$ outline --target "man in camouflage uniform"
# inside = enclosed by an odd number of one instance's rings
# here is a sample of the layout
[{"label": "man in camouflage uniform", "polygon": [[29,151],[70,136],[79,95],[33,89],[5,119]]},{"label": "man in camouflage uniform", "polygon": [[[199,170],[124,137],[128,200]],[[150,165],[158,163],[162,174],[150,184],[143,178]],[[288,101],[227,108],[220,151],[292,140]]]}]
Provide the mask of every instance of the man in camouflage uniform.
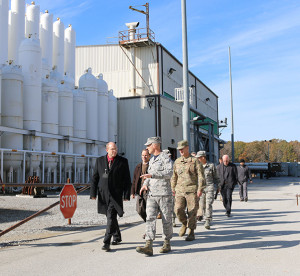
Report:
[{"label": "man in camouflage uniform", "polygon": [[137,247],[135,251],[151,256],[153,255],[153,240],[155,239],[156,229],[156,221],[158,213],[161,212],[162,218],[164,241],[163,247],[158,251],[161,253],[166,253],[171,250],[170,241],[173,235],[172,218],[173,209],[172,194],[170,179],[171,178],[173,169],[172,162],[168,154],[161,151],[161,141],[160,137],[149,137],[145,145],[152,156],[149,162],[148,173],[141,176],[141,177],[146,178],[140,192],[141,194],[144,190],[148,190],[148,194],[146,212],[147,216],[146,221],[146,243],[144,247]]},{"label": "man in camouflage uniform", "polygon": [[206,152],[204,151],[199,151],[196,156],[202,164],[204,169],[204,173],[206,184],[206,186],[201,197],[200,197],[198,213],[197,212],[197,217],[203,217],[204,213],[205,215],[205,225],[204,225],[206,229],[210,229],[210,226],[212,218],[213,209],[212,205],[214,200],[214,195],[215,187],[217,190],[220,183],[216,168],[214,164],[212,163],[208,163],[206,157]]},{"label": "man in camouflage uniform", "polygon": [[[179,236],[184,236],[186,232],[187,228],[189,228],[189,233],[187,237],[186,236],[186,241],[191,241],[195,239],[194,231],[196,228],[197,223],[196,218],[198,207],[198,198],[200,197],[205,186],[204,174],[203,173],[203,168],[197,158],[193,157],[189,154],[189,146],[187,140],[179,141],[177,149],[178,149],[181,155],[174,163],[173,171],[173,175],[171,179],[171,185],[173,193],[175,193],[175,212],[179,220],[183,224],[179,232]],[[188,215],[187,217],[185,210],[187,206],[188,211]]]}]

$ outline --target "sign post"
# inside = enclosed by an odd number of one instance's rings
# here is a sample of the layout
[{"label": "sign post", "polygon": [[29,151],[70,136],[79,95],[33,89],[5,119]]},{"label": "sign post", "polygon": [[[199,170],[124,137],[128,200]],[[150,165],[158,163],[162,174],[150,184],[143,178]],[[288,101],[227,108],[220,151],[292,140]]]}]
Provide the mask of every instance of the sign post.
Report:
[{"label": "sign post", "polygon": [[73,216],[76,210],[77,206],[77,193],[73,185],[71,184],[65,184],[60,194],[60,209],[65,219],[68,219],[68,224],[71,224],[71,219]]}]

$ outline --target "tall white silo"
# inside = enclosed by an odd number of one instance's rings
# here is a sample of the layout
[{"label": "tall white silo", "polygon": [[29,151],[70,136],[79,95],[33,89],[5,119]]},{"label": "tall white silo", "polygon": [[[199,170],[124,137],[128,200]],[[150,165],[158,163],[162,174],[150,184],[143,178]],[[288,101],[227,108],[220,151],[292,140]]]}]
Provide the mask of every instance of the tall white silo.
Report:
[{"label": "tall white silo", "polygon": [[[69,76],[73,79],[73,83],[75,79],[75,57],[76,39],[76,35],[75,31],[72,27],[72,25],[69,25],[69,27],[65,29],[64,36],[65,34],[64,41],[64,72],[70,73],[69,74]],[[73,84],[74,87],[74,83]]]},{"label": "tall white silo", "polygon": [[57,21],[53,23],[53,47],[52,64],[57,67],[57,71],[62,77],[64,74],[64,25],[58,17]]},{"label": "tall white silo", "polygon": [[18,50],[21,43],[24,38],[25,30],[25,0],[11,0],[11,9],[9,13],[9,22],[8,43],[8,58],[9,60],[13,60],[15,64],[18,64]]},{"label": "tall white silo", "polygon": [[[21,129],[23,129],[23,77],[21,67],[13,64],[14,63],[10,63],[3,67],[2,76],[2,81],[1,85],[2,89],[2,126],[11,127]],[[21,167],[23,158],[23,154],[17,153],[5,153],[4,171],[10,171],[11,179],[13,175],[13,171],[17,171],[17,178],[16,182],[21,181]],[[21,150],[23,149],[23,138],[22,134],[9,133],[5,133],[2,137],[2,147],[10,149]]]},{"label": "tall white silo", "polygon": [[[2,0],[0,3],[0,69],[6,62],[8,58],[8,21],[9,5],[9,1],[7,0]],[[0,89],[0,124],[1,122],[1,87]],[[1,137],[0,139],[0,144],[1,142]]]},{"label": "tall white silo", "polygon": [[35,2],[33,1],[32,0],[31,4],[27,4],[26,7],[25,29],[25,35],[26,39],[30,35],[35,38],[38,39],[39,39],[39,35],[40,15],[40,7],[39,5],[35,5]]},{"label": "tall white silo", "polygon": [[[32,37],[24,39],[21,44],[19,48],[19,62],[22,67],[23,77],[24,75],[23,96],[23,119],[24,129],[36,131],[41,131],[41,124],[42,114],[41,107],[42,103],[41,82],[41,50],[39,40]],[[24,136],[24,148],[30,150],[37,151],[41,151],[41,137],[31,136]],[[30,163],[30,175],[32,175],[34,170],[39,177],[40,172],[39,167],[41,159],[39,155],[32,155]]]},{"label": "tall white silo", "polygon": [[[87,103],[86,121],[87,135],[87,139],[98,140],[98,86],[96,77],[92,73],[91,68],[88,68],[84,74],[80,77],[79,82],[79,88],[83,90],[86,95]],[[87,144],[87,154],[92,155],[98,156],[98,147],[95,143],[93,144]],[[95,159],[92,159],[90,163],[90,177],[93,173],[93,169],[95,165]]]},{"label": "tall white silo", "polygon": [[40,37],[40,41],[42,52],[42,77],[44,77],[49,74],[52,68],[53,43],[53,15],[49,13],[47,9],[45,13],[41,14],[40,19],[40,27],[39,31]]},{"label": "tall white silo", "polygon": [[8,59],[8,22],[9,4],[9,0],[2,0],[0,3],[0,37],[1,41],[0,46],[0,64],[5,64],[5,63]]},{"label": "tall white silo", "polygon": [[[53,134],[58,134],[58,89],[57,82],[53,80],[47,75],[45,79],[42,79],[42,132]],[[51,156],[46,156],[45,160],[46,178],[46,183],[57,183],[57,167],[58,157],[53,155]],[[58,140],[54,138],[42,138],[42,150],[55,153],[58,152]],[[53,173],[53,179],[52,176],[52,171]]]},{"label": "tall white silo", "polygon": [[[81,89],[74,89],[73,92],[73,96],[74,110],[73,114],[74,130],[74,137],[86,139],[86,107],[87,109],[86,102],[86,96],[83,90]],[[85,168],[86,160],[82,158],[81,159],[77,159],[77,173],[76,171],[77,177],[77,181],[83,183],[85,182]],[[87,149],[86,143],[78,142],[74,142],[74,153],[76,153],[82,155],[86,155]]]},{"label": "tall white silo", "polygon": [[[97,78],[98,78],[97,82],[98,86],[98,140],[102,141],[103,142],[108,142],[108,91],[108,87],[107,83],[103,80],[103,74],[99,74]],[[98,148],[99,156],[105,155],[106,154],[105,145],[99,145]]]},{"label": "tall white silo", "polygon": [[116,142],[117,142],[117,137],[118,133],[117,129],[117,98],[114,96],[113,91],[114,90],[110,90],[108,93],[108,107],[109,111],[108,118],[108,135],[109,141]]},{"label": "tall white silo", "polygon": [[[59,103],[58,108],[59,130],[59,134],[67,137],[69,136],[73,137],[73,94],[72,90],[69,85],[65,84],[62,80],[58,88],[59,88]],[[69,153],[73,154],[73,142],[67,139],[59,141],[59,152]],[[67,177],[71,178],[72,173],[72,169],[73,157],[67,157],[64,164],[65,170]]]}]

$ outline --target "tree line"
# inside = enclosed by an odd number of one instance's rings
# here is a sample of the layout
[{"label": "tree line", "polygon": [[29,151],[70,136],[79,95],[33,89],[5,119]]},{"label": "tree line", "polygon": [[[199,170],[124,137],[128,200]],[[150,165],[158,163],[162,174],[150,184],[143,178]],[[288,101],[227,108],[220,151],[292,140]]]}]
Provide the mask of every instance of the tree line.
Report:
[{"label": "tree line", "polygon": [[[300,142],[296,140],[288,142],[284,140],[276,139],[266,141],[262,141],[244,142],[240,141],[234,142],[234,161],[237,162],[241,159],[243,159],[247,162],[300,162]],[[220,156],[227,154],[232,161],[231,146],[231,142],[229,142],[224,145],[224,147],[220,152]]]}]

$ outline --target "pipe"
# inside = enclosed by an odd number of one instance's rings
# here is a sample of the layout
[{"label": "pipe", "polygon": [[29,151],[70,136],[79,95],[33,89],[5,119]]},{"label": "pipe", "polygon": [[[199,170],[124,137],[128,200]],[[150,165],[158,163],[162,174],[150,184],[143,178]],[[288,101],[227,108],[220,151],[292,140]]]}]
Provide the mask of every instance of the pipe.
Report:
[{"label": "pipe", "polygon": [[[43,213],[56,206],[61,202],[59,201],[56,202],[45,208],[30,216],[14,225],[6,229],[1,232],[0,233],[0,237],[16,228],[32,219]],[[84,187],[77,191],[77,194],[86,190],[90,187],[88,186],[86,187]]]}]

